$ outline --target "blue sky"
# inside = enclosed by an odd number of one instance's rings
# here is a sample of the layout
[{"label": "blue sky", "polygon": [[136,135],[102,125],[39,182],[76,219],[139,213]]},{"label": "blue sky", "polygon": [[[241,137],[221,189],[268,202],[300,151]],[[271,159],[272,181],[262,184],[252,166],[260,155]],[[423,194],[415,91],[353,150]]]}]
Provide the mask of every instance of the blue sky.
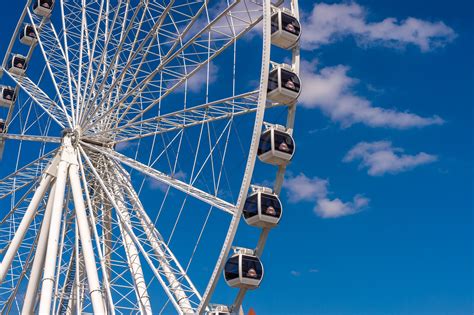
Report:
[{"label": "blue sky", "polygon": [[[287,193],[284,222],[272,234],[263,257],[267,272],[278,273],[281,277],[267,277],[262,287],[247,299],[247,305],[253,305],[259,314],[473,314],[472,208],[472,166],[473,44],[472,4],[467,1],[417,1],[390,1],[324,2],[301,1],[304,37],[302,58],[305,62],[303,81],[303,94],[297,115],[295,134],[298,150],[290,168],[292,174],[286,183]],[[316,83],[325,87],[323,91],[315,90]],[[411,37],[416,31],[420,37]]]},{"label": "blue sky", "polygon": [[[473,4],[462,0],[449,1],[403,0],[397,1],[317,2],[301,0],[300,7],[303,18],[303,93],[298,106],[295,134],[297,153],[290,166],[282,198],[285,206],[282,224],[272,232],[263,256],[266,276],[260,289],[248,294],[244,307],[254,307],[258,314],[381,315],[461,315],[473,313],[473,164],[473,37]],[[0,34],[10,34],[20,9],[15,7],[16,13],[0,12]],[[256,169],[255,178],[262,181],[266,178],[264,168]],[[6,50],[7,40],[0,40],[1,52]]]}]

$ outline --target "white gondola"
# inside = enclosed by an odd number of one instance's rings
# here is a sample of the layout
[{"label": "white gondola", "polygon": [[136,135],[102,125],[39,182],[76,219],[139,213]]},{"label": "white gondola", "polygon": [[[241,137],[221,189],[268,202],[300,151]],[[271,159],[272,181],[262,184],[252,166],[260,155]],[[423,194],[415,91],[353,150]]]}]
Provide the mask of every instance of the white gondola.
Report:
[{"label": "white gondola", "polygon": [[15,92],[14,88],[7,86],[0,86],[0,106],[7,107],[7,108],[11,106],[15,100],[16,99]]},{"label": "white gondola", "polygon": [[5,123],[4,119],[1,119],[0,117],[0,134],[6,133],[6,130]]},{"label": "white gondola", "polygon": [[282,215],[282,205],[278,196],[279,195],[274,194],[271,188],[252,186],[252,193],[247,198],[243,210],[243,215],[246,223],[252,226],[264,228],[275,227],[279,222]]},{"label": "white gondola", "polygon": [[255,255],[252,249],[237,248],[234,253],[227,261],[224,268],[224,277],[227,284],[231,287],[253,289],[258,288],[263,278],[264,272],[263,266],[259,258]]},{"label": "white gondola", "polygon": [[210,311],[206,314],[211,315],[230,315],[231,313],[228,306],[222,305],[212,305],[211,307],[211,311]]},{"label": "white gondola", "polygon": [[19,54],[16,54],[12,56],[12,57],[9,61],[7,66],[10,73],[13,73],[18,75],[22,75],[25,73],[27,66],[26,57],[23,56]]},{"label": "white gondola", "polygon": [[37,37],[36,35],[34,26],[30,24],[26,24],[21,31],[19,37],[21,43],[26,45],[30,46],[36,43],[37,41]]},{"label": "white gondola", "polygon": [[259,159],[263,162],[274,165],[284,165],[290,162],[295,152],[295,143],[290,130],[288,130],[284,127],[279,125],[269,125],[266,130],[262,133],[257,154]]},{"label": "white gondola", "polygon": [[290,104],[296,101],[300,94],[301,90],[301,83],[300,79],[297,74],[293,72],[291,66],[284,64],[280,64],[275,66],[270,72],[269,76],[267,92],[267,98],[272,101],[278,103],[286,104]]},{"label": "white gondola", "polygon": [[53,9],[55,1],[53,0],[34,0],[33,3],[33,10],[35,14],[45,17],[48,17],[51,13]]},{"label": "white gondola", "polygon": [[281,9],[276,9],[272,15],[271,20],[271,36],[272,44],[281,48],[285,49],[289,49],[296,45],[300,38],[301,34],[301,27],[300,23],[296,17],[288,9],[285,8]]}]

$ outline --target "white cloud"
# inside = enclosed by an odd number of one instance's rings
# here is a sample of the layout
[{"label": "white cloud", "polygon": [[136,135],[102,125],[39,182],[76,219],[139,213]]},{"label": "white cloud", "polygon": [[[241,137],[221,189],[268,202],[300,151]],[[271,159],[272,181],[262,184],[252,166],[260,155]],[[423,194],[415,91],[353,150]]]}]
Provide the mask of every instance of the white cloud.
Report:
[{"label": "white cloud", "polygon": [[[148,180],[150,189],[155,190],[159,190],[163,192],[166,192],[169,186],[165,183],[157,180],[155,178],[149,177]],[[185,182],[187,175],[186,173],[182,171],[178,171],[173,175],[171,177]]]},{"label": "white cloud", "polygon": [[[205,66],[199,70],[192,76],[188,79],[187,84],[188,90],[192,92],[200,92],[202,88],[206,87],[208,71],[207,66]],[[209,84],[213,83],[217,80],[219,68],[214,64],[210,62],[209,67]],[[185,90],[180,89],[183,91]]]},{"label": "white cloud", "polygon": [[326,198],[318,199],[317,204],[314,210],[318,215],[324,218],[335,218],[352,214],[359,212],[363,208],[367,206],[370,200],[360,195],[356,195],[351,202],[343,202],[338,198],[331,200]]},{"label": "white cloud", "polygon": [[367,10],[355,2],[347,4],[328,4],[322,3],[314,5],[313,10],[309,16],[307,16],[304,22],[305,27],[302,34],[303,46],[306,49],[314,49],[322,45],[331,43],[337,40],[351,35],[355,37],[359,45],[378,44],[394,47],[403,47],[407,45],[413,45],[418,46],[420,50],[424,52],[432,50],[438,47],[443,47],[448,43],[453,41],[457,36],[453,29],[440,21],[432,22],[411,17],[404,20],[400,21],[392,17],[386,18],[379,22],[367,22]]},{"label": "white cloud", "polygon": [[301,276],[301,272],[295,270],[291,270],[290,273],[292,276],[297,277]]},{"label": "white cloud", "polygon": [[394,109],[388,109],[374,106],[369,100],[356,94],[353,88],[359,81],[358,80],[348,76],[349,67],[341,65],[330,67],[325,67],[318,71],[317,66],[317,61],[308,62],[303,60],[301,69],[301,73],[303,85],[302,93],[299,99],[303,107],[310,108],[319,108],[334,121],[341,123],[343,127],[348,127],[356,123],[362,123],[371,127],[386,127],[398,129],[405,129],[417,127],[423,127],[431,125],[439,125],[445,123],[439,116],[424,117],[408,112],[401,112]]},{"label": "white cloud", "polygon": [[314,202],[314,212],[321,217],[326,218],[335,218],[352,214],[359,212],[369,204],[369,199],[360,195],[356,195],[351,202],[344,202],[338,198],[332,199],[328,198],[329,193],[328,188],[329,183],[328,180],[322,179],[316,177],[310,178],[303,174],[300,174],[294,177],[287,178],[284,183],[284,188],[287,190],[288,200],[293,203],[299,202],[301,201]]},{"label": "white cloud", "polygon": [[388,173],[394,174],[406,171],[421,165],[431,163],[437,160],[437,156],[422,152],[415,155],[409,155],[402,153],[405,151],[401,148],[393,147],[391,142],[387,141],[380,141],[371,143],[361,142],[354,146],[346,155],[343,160],[345,162],[350,162],[356,160],[361,160],[360,165],[361,168],[368,167],[368,174],[374,176],[379,176]]}]

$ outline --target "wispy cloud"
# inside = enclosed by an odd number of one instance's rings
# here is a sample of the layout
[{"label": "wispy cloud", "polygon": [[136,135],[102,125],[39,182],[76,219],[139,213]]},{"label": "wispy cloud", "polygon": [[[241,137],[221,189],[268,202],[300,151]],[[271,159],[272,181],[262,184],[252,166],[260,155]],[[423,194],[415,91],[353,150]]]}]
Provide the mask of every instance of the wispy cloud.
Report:
[{"label": "wispy cloud", "polygon": [[[217,80],[219,68],[214,64],[210,62],[209,67],[203,67],[198,71],[187,81],[187,85],[188,89],[192,92],[198,92],[207,85],[207,81],[210,84],[214,83]],[[209,76],[209,81],[208,79]]]},{"label": "wispy cloud", "polygon": [[290,273],[292,276],[297,277],[301,276],[301,272],[295,270],[291,270]]},{"label": "wispy cloud", "polygon": [[386,18],[379,22],[371,22],[367,21],[367,10],[363,7],[353,1],[352,3],[332,4],[321,3],[315,4],[311,13],[305,20],[305,28],[302,36],[304,49],[314,49],[322,45],[329,44],[348,36],[354,36],[360,46],[364,46],[378,44],[386,46],[401,48],[410,45],[416,45],[423,53],[444,46],[448,43],[453,41],[457,36],[454,30],[441,21],[433,22],[411,17],[401,20],[391,17]]},{"label": "wispy cloud", "polygon": [[304,84],[302,93],[299,99],[303,107],[310,108],[319,108],[334,121],[339,123],[344,127],[348,127],[356,123],[362,123],[371,127],[385,127],[399,129],[405,129],[417,127],[423,127],[431,125],[439,125],[444,123],[443,119],[437,116],[428,117],[424,117],[408,112],[401,112],[395,109],[389,109],[374,106],[371,101],[359,95],[354,91],[354,86],[360,81],[348,75],[349,67],[341,65],[317,69],[317,60],[311,62],[303,61],[301,69],[302,80]]},{"label": "wispy cloud", "polygon": [[289,202],[295,203],[303,201],[314,203],[314,212],[322,218],[335,218],[350,215],[359,212],[369,204],[369,199],[361,195],[354,196],[353,201],[345,202],[338,198],[332,199],[328,198],[330,193],[327,188],[329,184],[328,180],[317,178],[318,177],[309,178],[302,173],[294,177],[287,178],[284,183],[284,187],[287,191],[288,198]]},{"label": "wispy cloud", "polygon": [[[163,192],[166,192],[169,186],[166,184],[162,182],[150,177],[148,180],[149,186],[150,189],[155,190],[159,190]],[[177,179],[182,180],[180,181],[185,181],[187,175],[186,173],[182,171],[179,171],[170,177]]]},{"label": "wispy cloud", "polygon": [[406,171],[414,168],[418,166],[434,162],[437,160],[437,156],[429,154],[423,152],[413,155],[404,154],[404,149],[395,147],[393,147],[391,142],[387,141],[380,141],[376,142],[361,142],[354,146],[346,155],[343,160],[345,162],[350,162],[356,160],[360,160],[360,168],[368,168],[368,174],[374,176],[380,176],[387,173],[394,174]]}]

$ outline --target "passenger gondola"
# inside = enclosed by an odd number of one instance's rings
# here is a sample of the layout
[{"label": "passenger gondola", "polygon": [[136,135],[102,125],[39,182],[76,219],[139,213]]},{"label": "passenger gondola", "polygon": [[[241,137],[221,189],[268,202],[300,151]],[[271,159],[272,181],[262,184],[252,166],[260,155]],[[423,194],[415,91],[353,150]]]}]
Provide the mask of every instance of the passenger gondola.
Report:
[{"label": "passenger gondola", "polygon": [[243,210],[243,215],[246,223],[252,226],[264,228],[274,227],[279,223],[282,213],[282,205],[278,196],[273,193],[272,189],[264,187],[252,186],[252,193],[247,198]]},{"label": "passenger gondola", "polygon": [[228,307],[229,306],[221,305],[213,305],[211,311],[206,314],[211,315],[230,315],[231,313]]},{"label": "passenger gondola", "polygon": [[262,133],[257,154],[259,159],[263,162],[274,165],[284,165],[290,162],[295,152],[295,142],[289,130],[282,126],[276,125],[270,126]]},{"label": "passenger gondola", "polygon": [[12,73],[19,75],[23,75],[25,73],[27,66],[26,57],[23,56],[19,54],[16,54],[12,56],[12,57],[9,61],[7,67],[9,72]]},{"label": "passenger gondola", "polygon": [[263,278],[264,271],[263,266],[259,258],[254,255],[254,251],[249,249],[239,249],[236,253],[229,258],[224,267],[224,276],[225,280],[230,287],[253,289],[257,288],[260,284]]},{"label": "passenger gondola", "polygon": [[37,39],[34,26],[30,24],[26,24],[21,31],[19,36],[20,42],[26,45],[30,46],[36,43]]},{"label": "passenger gondola", "polygon": [[53,9],[55,1],[53,0],[34,0],[33,3],[33,10],[35,14],[45,17],[48,17],[51,13]]},{"label": "passenger gondola", "polygon": [[15,91],[12,87],[6,86],[0,86],[0,106],[6,107],[10,107],[12,105],[16,98]]},{"label": "passenger gondola", "polygon": [[0,117],[0,134],[2,133],[6,133],[6,130],[5,123],[4,119],[1,119]]},{"label": "passenger gondola", "polygon": [[268,99],[274,102],[284,104],[290,104],[296,101],[300,94],[301,90],[301,83],[300,79],[296,73],[294,73],[292,69],[289,65],[282,64],[276,66],[270,71],[268,84],[267,91],[267,95]]},{"label": "passenger gondola", "polygon": [[285,9],[276,9],[271,18],[271,36],[272,44],[281,48],[285,49],[289,49],[296,45],[300,38],[301,34],[301,27],[300,23],[296,17],[289,10]]}]

